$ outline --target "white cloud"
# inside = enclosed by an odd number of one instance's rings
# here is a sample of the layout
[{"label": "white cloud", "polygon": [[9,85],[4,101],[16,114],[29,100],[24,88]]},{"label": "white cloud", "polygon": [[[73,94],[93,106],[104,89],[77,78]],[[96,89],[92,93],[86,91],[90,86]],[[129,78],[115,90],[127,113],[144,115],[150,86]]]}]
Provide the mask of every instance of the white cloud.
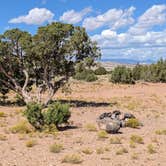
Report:
[{"label": "white cloud", "polygon": [[62,16],[60,17],[60,21],[61,21],[73,24],[80,23],[78,22],[82,21],[83,17],[92,11],[93,10],[89,7],[87,8],[86,8],[80,11],[81,12],[76,12],[75,10],[71,10],[64,12]]},{"label": "white cloud", "polygon": [[134,23],[134,18],[133,20],[132,15],[135,9],[135,7],[130,7],[130,8],[126,10],[118,9],[111,9],[104,13],[95,17],[90,17],[86,18],[83,22],[83,26],[88,30],[93,30],[99,28],[99,27],[108,26],[113,30],[115,30],[122,27],[129,25]]},{"label": "white cloud", "polygon": [[129,30],[130,33],[137,34],[141,34],[145,33],[149,30],[150,30],[155,26],[161,25],[165,23],[166,23],[166,5],[155,5],[153,6],[146,11],[143,15],[138,18],[138,22],[132,27]]},{"label": "white cloud", "polygon": [[14,18],[10,20],[9,19],[9,23],[24,23],[29,24],[40,25],[47,21],[51,21],[53,19],[54,15],[52,12],[45,8],[33,8],[35,9],[31,9],[28,13],[27,15],[16,17],[18,18]]}]

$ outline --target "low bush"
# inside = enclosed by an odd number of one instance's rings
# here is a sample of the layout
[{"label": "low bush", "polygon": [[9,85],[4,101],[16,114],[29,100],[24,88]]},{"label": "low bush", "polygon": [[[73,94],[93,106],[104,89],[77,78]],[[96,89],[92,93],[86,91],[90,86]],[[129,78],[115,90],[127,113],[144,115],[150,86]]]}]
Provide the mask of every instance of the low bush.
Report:
[{"label": "low bush", "polygon": [[50,126],[51,125],[55,125],[58,129],[58,125],[65,123],[67,123],[69,118],[70,118],[71,114],[69,110],[69,105],[67,104],[62,104],[58,102],[51,104],[45,112],[43,113],[44,117],[44,121],[46,125]]},{"label": "low bush", "polygon": [[98,68],[93,72],[97,75],[106,75],[107,73],[106,69],[104,67],[100,67]]},{"label": "low bush", "polygon": [[44,118],[42,112],[42,106],[36,103],[29,103],[27,106],[27,107],[24,113],[28,120],[30,124],[36,128],[37,129],[42,129],[42,128],[44,124]]},{"label": "low bush", "polygon": [[74,79],[81,80],[85,81],[90,82],[96,81],[98,79],[96,75],[94,74],[93,70],[89,70],[85,69],[85,70],[81,72],[77,72],[74,77]]},{"label": "low bush", "polygon": [[82,150],[82,153],[89,155],[93,153],[93,151],[91,149],[87,148],[86,148]]},{"label": "low bush", "polygon": [[121,155],[125,153],[128,153],[128,150],[126,148],[122,147],[120,149],[116,151],[116,155]]},{"label": "low bush", "polygon": [[24,113],[28,120],[30,124],[36,128],[36,129],[40,130],[44,130],[50,132],[55,132],[59,126],[59,125],[63,123],[67,123],[69,118],[70,118],[71,114],[69,110],[69,105],[66,104],[62,104],[58,102],[57,102],[48,106],[48,108],[43,111],[43,109],[41,105],[35,103],[31,103],[27,105],[27,107]]},{"label": "low bush", "polygon": [[85,126],[88,131],[93,132],[97,131],[97,129],[95,125],[93,124],[88,124]]},{"label": "low bush", "polygon": [[111,76],[110,81],[114,83],[130,84],[134,84],[135,83],[133,79],[132,72],[132,70],[131,69],[124,66],[119,66],[115,68],[112,72]]}]

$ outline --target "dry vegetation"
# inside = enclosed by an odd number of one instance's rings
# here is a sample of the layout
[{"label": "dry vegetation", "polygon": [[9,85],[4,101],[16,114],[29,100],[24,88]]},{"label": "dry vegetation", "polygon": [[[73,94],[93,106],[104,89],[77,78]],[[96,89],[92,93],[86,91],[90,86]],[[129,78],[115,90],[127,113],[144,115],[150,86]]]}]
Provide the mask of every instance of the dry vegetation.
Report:
[{"label": "dry vegetation", "polygon": [[[22,114],[24,107],[12,106],[0,106],[0,165],[5,166],[17,165],[18,166],[34,166],[39,165],[43,166],[52,165],[64,166],[76,164],[83,166],[95,166],[122,165],[122,160],[124,166],[146,165],[151,166],[165,166],[166,160],[166,124],[165,126],[166,118],[166,84],[139,83],[135,85],[117,85],[109,83],[106,77],[100,77],[104,81],[99,80],[93,83],[88,83],[76,81],[72,81],[71,87],[72,91],[70,94],[64,94],[59,91],[55,98],[71,101],[72,105],[71,109],[72,115],[70,121],[71,127],[62,131],[56,132],[37,132],[28,124]],[[123,112],[129,112],[134,114],[143,125],[138,127],[137,128],[138,122],[134,121],[129,124],[135,128],[122,128],[118,134],[110,134],[99,130],[96,123],[96,119],[101,113],[116,110],[114,109],[119,109]],[[13,94],[9,96],[12,98]]]}]

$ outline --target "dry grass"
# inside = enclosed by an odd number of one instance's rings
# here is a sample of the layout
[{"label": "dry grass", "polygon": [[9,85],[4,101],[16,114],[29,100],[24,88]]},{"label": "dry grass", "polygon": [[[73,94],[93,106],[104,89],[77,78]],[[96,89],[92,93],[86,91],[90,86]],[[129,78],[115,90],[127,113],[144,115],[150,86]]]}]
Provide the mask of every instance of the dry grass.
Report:
[{"label": "dry grass", "polygon": [[7,139],[6,135],[0,134],[0,141],[6,141]]},{"label": "dry grass", "polygon": [[149,154],[153,154],[157,152],[156,151],[155,147],[151,144],[150,143],[147,147],[147,150]]},{"label": "dry grass", "polygon": [[162,129],[164,130],[157,130],[154,132],[158,135],[166,135],[166,129]]},{"label": "dry grass", "polygon": [[86,148],[82,150],[82,154],[83,153],[87,155],[89,155],[93,153],[93,149],[92,151],[90,148]]},{"label": "dry grass", "polygon": [[64,156],[63,160],[62,158],[62,163],[76,164],[79,164],[83,162],[83,161],[80,155],[78,154],[72,154]]},{"label": "dry grass", "polygon": [[116,151],[116,155],[123,155],[124,153],[128,153],[128,150],[126,148],[122,147]]},{"label": "dry grass", "polygon": [[25,143],[26,145],[26,147],[30,148],[35,146],[37,143],[37,141],[35,140],[29,140]]},{"label": "dry grass", "polygon": [[128,119],[128,121],[126,123],[126,127],[137,128],[140,126],[140,122],[136,119],[134,118],[130,118],[132,119]]},{"label": "dry grass", "polygon": [[63,146],[64,145],[55,143],[53,144],[49,147],[50,152],[55,153],[59,153],[63,150]]},{"label": "dry grass", "polygon": [[32,132],[32,128],[28,122],[26,121],[22,121],[20,122],[14,126],[10,128],[10,131],[15,134],[16,133],[24,134],[31,133]]},{"label": "dry grass", "polygon": [[99,134],[97,134],[99,139],[107,139],[108,137],[108,133],[106,131],[102,130],[97,133]]},{"label": "dry grass", "polygon": [[141,136],[137,135],[131,135],[130,140],[134,142],[134,143],[143,144],[144,142],[143,143],[143,138]]},{"label": "dry grass", "polygon": [[6,117],[6,114],[4,112],[0,112],[0,119],[2,117]]},{"label": "dry grass", "polygon": [[84,127],[89,131],[92,132],[96,132],[97,130],[96,126],[93,124],[88,124]]},{"label": "dry grass", "polygon": [[121,138],[117,137],[114,137],[110,138],[110,144],[121,144]]}]

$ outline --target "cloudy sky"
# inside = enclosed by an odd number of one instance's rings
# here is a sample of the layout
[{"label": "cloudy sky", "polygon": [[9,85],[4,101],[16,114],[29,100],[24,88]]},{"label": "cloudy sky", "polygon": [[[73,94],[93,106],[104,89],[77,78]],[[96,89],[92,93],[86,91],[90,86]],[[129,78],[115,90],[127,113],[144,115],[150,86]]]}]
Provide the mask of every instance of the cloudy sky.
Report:
[{"label": "cloudy sky", "polygon": [[19,28],[30,32],[34,34],[39,26],[46,24],[53,21],[60,21],[65,23],[69,23],[85,27],[92,40],[97,41],[102,50],[103,55],[102,59],[119,60],[129,60],[137,62],[152,62],[157,60],[162,57],[166,59],[166,0],[95,0],[6,0],[0,2],[0,33],[12,28]]}]

